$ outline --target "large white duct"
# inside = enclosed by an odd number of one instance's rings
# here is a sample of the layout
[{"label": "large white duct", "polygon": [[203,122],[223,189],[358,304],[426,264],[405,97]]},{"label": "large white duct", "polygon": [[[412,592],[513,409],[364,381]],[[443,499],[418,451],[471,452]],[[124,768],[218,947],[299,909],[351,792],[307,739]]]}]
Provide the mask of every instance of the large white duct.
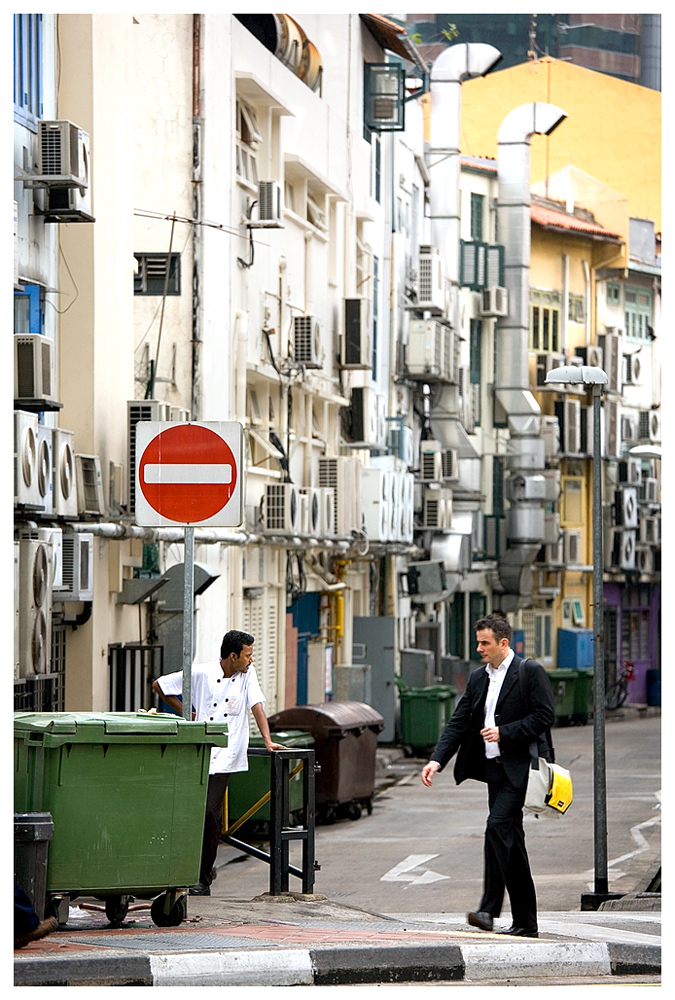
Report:
[{"label": "large white duct", "polygon": [[544,508],[537,491],[538,471],[544,468],[545,461],[543,441],[540,436],[540,409],[529,388],[529,287],[531,242],[530,193],[530,141],[534,134],[548,135],[567,117],[565,112],[553,105],[536,102],[517,107],[505,117],[498,133],[498,221],[500,242],[504,247],[504,282],[508,292],[509,314],[498,322],[496,334],[495,401],[498,418],[506,421],[510,432],[508,463],[511,481],[519,487],[510,491],[510,506],[507,525],[508,548],[500,564],[499,573],[505,592],[502,602],[504,611],[527,605],[532,591],[532,573],[530,567],[544,539]]}]

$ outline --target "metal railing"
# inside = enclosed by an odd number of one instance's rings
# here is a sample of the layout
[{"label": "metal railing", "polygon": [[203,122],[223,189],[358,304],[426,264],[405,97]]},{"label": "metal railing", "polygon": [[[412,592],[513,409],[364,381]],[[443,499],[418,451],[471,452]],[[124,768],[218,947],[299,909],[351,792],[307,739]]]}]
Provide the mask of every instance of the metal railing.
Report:
[{"label": "metal railing", "polygon": [[[262,756],[270,758],[270,790],[233,824],[227,826],[223,833],[223,839],[231,845],[270,865],[270,895],[278,895],[289,891],[289,876],[293,875],[301,880],[303,894],[313,893],[315,874],[320,868],[315,858],[315,774],[317,769],[314,750],[293,749],[269,751],[263,748],[248,747],[248,756]],[[234,837],[233,834],[268,801],[270,805],[269,838],[269,854]],[[290,825],[290,807],[289,782],[298,772],[302,772],[303,793],[301,814],[303,821],[300,827]],[[290,864],[290,841],[302,841],[302,868]],[[290,770],[291,761],[299,761],[298,765]]]}]

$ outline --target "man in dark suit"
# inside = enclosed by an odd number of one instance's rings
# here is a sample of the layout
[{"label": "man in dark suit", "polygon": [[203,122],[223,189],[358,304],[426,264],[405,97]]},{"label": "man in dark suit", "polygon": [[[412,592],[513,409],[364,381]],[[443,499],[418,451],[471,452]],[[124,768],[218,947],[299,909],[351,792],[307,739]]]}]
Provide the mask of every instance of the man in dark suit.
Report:
[{"label": "man in dark suit", "polygon": [[475,624],[478,651],[486,668],[472,671],[465,693],[460,699],[421,775],[424,784],[431,787],[433,775],[458,754],[453,773],[458,785],[468,777],[487,782],[489,811],[484,841],[484,886],[482,899],[477,910],[468,914],[469,924],[491,932],[494,918],[500,916],[505,888],[510,896],[512,925],[506,933],[530,937],[538,937],[536,896],[525,845],[523,826],[523,810],[530,763],[530,744],[538,744],[537,755],[546,756],[544,735],[554,723],[555,715],[552,689],[545,671],[538,662],[517,657],[510,647],[511,627],[503,616],[492,613]]}]

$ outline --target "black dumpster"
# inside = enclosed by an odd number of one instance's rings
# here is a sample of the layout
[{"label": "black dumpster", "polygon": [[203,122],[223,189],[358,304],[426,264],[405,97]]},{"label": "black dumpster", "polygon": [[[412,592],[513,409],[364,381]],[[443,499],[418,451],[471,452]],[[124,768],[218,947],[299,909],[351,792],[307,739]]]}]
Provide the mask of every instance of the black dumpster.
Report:
[{"label": "black dumpster", "polygon": [[314,740],[316,762],[321,771],[316,775],[316,811],[318,822],[330,823],[342,815],[358,820],[364,807],[371,814],[375,782],[377,736],[384,727],[384,718],[374,709],[365,703],[348,701],[297,706],[283,710],[268,719],[271,730],[294,729],[310,732]]},{"label": "black dumpster", "polygon": [[54,826],[51,814],[47,812],[14,813],[14,881],[29,897],[40,920],[44,919],[45,914],[48,853],[48,847],[53,835]]}]

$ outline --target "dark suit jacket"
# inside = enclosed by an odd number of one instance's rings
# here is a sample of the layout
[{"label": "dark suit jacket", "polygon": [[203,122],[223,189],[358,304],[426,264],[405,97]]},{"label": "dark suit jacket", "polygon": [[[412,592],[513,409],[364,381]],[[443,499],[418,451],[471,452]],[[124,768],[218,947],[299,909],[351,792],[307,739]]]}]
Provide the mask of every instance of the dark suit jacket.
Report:
[{"label": "dark suit jacket", "polygon": [[[542,666],[531,658],[525,662],[524,685],[525,698],[522,694],[518,676],[523,660],[516,655],[506,672],[495,711],[495,724],[500,730],[499,748],[505,771],[510,781],[519,788],[526,786],[530,756],[530,744],[537,741],[555,722],[554,700],[550,681]],[[483,666],[471,672],[465,693],[459,700],[451,719],[446,725],[430,758],[441,765],[441,769],[457,754],[454,770],[457,785],[467,778],[486,781],[485,745],[479,731],[484,728],[485,703],[490,679]]]}]

